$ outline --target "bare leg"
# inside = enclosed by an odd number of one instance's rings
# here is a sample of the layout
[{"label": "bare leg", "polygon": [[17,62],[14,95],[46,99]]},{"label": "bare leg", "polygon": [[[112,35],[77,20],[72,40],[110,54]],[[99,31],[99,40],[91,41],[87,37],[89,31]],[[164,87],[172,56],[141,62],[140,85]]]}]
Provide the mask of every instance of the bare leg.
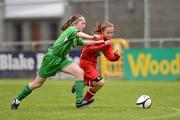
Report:
[{"label": "bare leg", "polygon": [[32,90],[33,90],[40,87],[41,86],[42,86],[46,79],[41,77],[37,76],[33,82],[29,83],[29,84],[24,86],[24,87],[16,97],[13,101],[11,105],[11,109],[14,110],[16,110],[18,107],[20,103],[20,101],[21,101],[25,98],[30,94],[31,94]]},{"label": "bare leg", "polygon": [[90,90],[87,90],[86,94],[84,95],[84,99],[87,100],[91,99],[96,93],[98,91],[102,88],[105,82],[104,79],[101,80],[97,82],[95,81],[92,82],[92,86],[88,89]]},{"label": "bare leg", "polygon": [[39,76],[37,76],[34,81],[33,80],[30,84],[29,82],[29,87],[32,91],[33,90],[42,86],[46,80],[46,78],[43,78]]},{"label": "bare leg", "polygon": [[76,106],[79,102],[80,104],[83,100],[84,88],[84,83],[83,79],[84,73],[82,69],[76,64],[72,63],[74,64],[71,64],[62,70],[63,72],[74,75],[75,77],[75,81],[76,79],[75,84],[76,98]]}]

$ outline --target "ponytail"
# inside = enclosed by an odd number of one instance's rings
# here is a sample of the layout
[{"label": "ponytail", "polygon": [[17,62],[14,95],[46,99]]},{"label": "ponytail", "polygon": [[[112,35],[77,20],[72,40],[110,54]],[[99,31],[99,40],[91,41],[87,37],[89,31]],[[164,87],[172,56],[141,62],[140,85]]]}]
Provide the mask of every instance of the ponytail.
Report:
[{"label": "ponytail", "polygon": [[62,31],[66,30],[69,26],[76,24],[80,19],[81,21],[83,17],[83,19],[85,18],[81,15],[75,15],[73,16],[66,22],[64,24],[61,28]]},{"label": "ponytail", "polygon": [[106,21],[107,22],[102,22],[96,23],[96,24],[92,31],[93,34],[101,34],[104,30],[104,29],[108,27],[112,27],[115,26],[111,23]]},{"label": "ponytail", "polygon": [[92,33],[94,34],[98,34],[102,33],[102,28],[101,30],[102,22],[98,22],[100,23],[96,23],[96,24],[93,28]]},{"label": "ponytail", "polygon": [[71,24],[72,23],[70,18],[68,21],[64,23],[64,24],[61,28],[62,31],[66,30]]}]

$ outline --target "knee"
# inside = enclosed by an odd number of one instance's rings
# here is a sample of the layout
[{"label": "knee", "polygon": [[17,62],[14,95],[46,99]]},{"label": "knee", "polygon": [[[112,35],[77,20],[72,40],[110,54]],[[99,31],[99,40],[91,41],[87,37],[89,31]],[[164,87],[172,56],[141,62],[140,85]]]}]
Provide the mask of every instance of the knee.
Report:
[{"label": "knee", "polygon": [[101,80],[97,82],[95,81],[92,82],[92,86],[100,88],[104,86],[105,82],[104,78],[103,80],[102,78]]},{"label": "knee", "polygon": [[99,81],[98,84],[99,87],[103,87],[105,83],[105,80],[103,79]]},{"label": "knee", "polygon": [[75,77],[78,79],[83,79],[84,77],[84,71],[81,69],[80,69],[76,72]]}]

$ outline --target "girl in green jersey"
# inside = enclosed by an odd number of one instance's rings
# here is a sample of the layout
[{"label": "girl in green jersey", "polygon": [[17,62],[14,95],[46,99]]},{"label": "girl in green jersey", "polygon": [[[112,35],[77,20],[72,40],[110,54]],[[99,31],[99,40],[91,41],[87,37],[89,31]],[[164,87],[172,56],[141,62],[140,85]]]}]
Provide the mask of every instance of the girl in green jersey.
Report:
[{"label": "girl in green jersey", "polygon": [[[86,26],[86,22],[85,18],[81,15],[73,15],[61,28],[63,32],[61,34],[55,42],[48,50],[48,52],[44,55],[42,63],[35,80],[24,86],[24,88],[19,93],[13,100],[11,107],[12,110],[16,110],[19,106],[21,101],[27,96],[35,89],[41,87],[48,77],[53,76],[58,72],[61,71],[72,75],[75,76],[76,96],[76,107],[78,108],[82,107],[87,106],[95,100],[93,99],[92,99],[88,101],[83,100],[84,86],[83,78],[84,74],[83,70],[76,64],[71,61],[67,56],[70,50],[74,47],[78,45],[87,45],[100,44],[105,42],[102,40],[98,41],[90,40],[98,38],[98,36],[93,36],[86,34],[82,32]],[[89,39],[87,40],[82,40],[84,39]]]}]

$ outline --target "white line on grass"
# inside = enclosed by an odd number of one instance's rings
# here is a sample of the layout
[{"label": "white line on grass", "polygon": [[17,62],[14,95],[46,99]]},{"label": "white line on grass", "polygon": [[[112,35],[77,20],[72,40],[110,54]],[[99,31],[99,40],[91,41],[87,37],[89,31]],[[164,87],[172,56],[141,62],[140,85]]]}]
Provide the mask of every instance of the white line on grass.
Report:
[{"label": "white line on grass", "polygon": [[[146,120],[150,120],[154,119],[158,120],[156,119],[161,119],[173,117],[180,116],[180,109],[175,108],[171,108],[169,109],[174,110],[174,112],[170,114],[162,115],[152,117],[144,118]],[[161,108],[162,108],[162,107],[161,106]]]},{"label": "white line on grass", "polygon": [[[173,110],[173,113],[168,114],[164,115],[159,115],[159,114],[156,116],[151,116],[153,117],[148,116],[148,117],[139,118],[139,120],[157,120],[166,118],[170,119],[172,117],[180,116],[180,108],[168,107],[169,110]],[[118,105],[104,105],[100,107],[108,107],[106,108],[111,107],[119,107],[117,108],[125,107],[129,107],[127,108],[131,107],[127,105],[116,106]],[[158,108],[167,109],[166,107],[162,107],[158,106],[159,107],[155,106]],[[143,110],[147,110],[149,109],[145,109]]]}]

